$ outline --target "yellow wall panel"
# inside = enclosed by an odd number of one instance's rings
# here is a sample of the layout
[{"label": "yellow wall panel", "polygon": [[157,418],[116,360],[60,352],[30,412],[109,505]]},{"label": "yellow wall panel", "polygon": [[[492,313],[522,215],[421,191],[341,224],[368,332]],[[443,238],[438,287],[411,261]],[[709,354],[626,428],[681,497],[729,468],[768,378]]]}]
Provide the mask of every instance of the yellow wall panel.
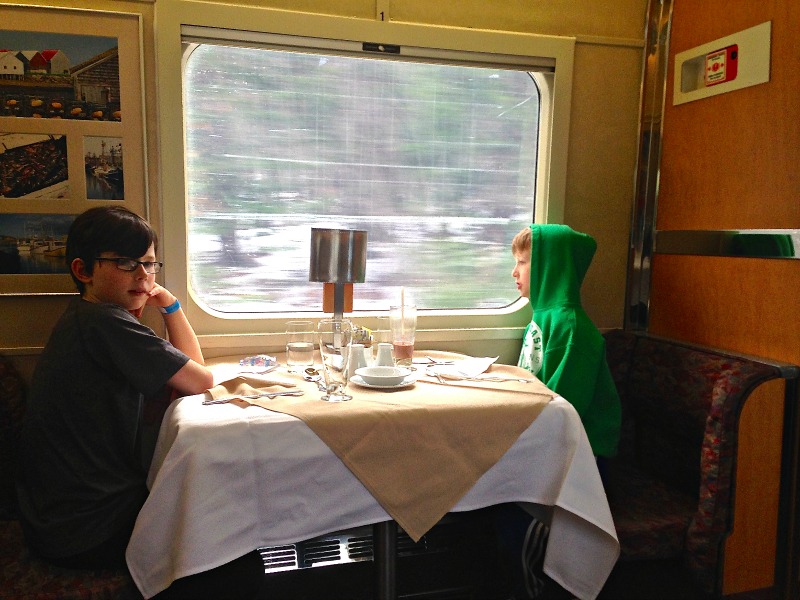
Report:
[{"label": "yellow wall panel", "polygon": [[[603,3],[602,10],[597,10],[598,4],[592,0],[509,0],[497,5],[503,7],[492,16],[492,27],[504,30],[553,35],[573,35],[577,33],[594,36],[641,39],[647,2],[643,0],[617,0]],[[388,4],[392,20],[415,22],[425,22],[449,26],[483,28],[487,27],[486,19],[492,5],[484,0],[461,0],[457,2],[442,2],[387,0],[383,3],[379,0],[377,4]]]}]

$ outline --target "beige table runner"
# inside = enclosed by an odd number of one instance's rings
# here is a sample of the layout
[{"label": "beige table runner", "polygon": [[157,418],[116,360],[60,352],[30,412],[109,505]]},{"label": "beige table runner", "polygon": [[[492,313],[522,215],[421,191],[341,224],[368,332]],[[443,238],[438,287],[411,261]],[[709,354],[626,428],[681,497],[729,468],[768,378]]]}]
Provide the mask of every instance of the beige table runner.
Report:
[{"label": "beige table runner", "polygon": [[[247,394],[257,391],[283,391],[293,383],[305,392],[305,396],[255,399],[241,401],[297,417],[305,422],[348,467],[399,525],[416,541],[444,516],[490,467],[498,461],[555,395],[540,382],[458,382],[439,384],[434,378],[422,377],[413,387],[391,391],[363,388],[351,383],[347,390],[354,397],[351,401],[339,403],[324,402],[315,384],[303,381],[299,376],[288,375],[259,381],[241,377],[218,386],[211,392],[216,398],[224,393]],[[525,371],[516,367],[493,365],[488,374],[526,375]]]}]

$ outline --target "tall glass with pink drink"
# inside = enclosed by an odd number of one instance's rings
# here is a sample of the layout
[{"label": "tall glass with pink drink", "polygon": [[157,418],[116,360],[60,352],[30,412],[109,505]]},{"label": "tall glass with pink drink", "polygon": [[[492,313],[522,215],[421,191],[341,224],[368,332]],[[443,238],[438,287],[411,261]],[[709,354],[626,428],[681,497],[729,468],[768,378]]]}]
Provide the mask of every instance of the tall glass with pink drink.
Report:
[{"label": "tall glass with pink drink", "polygon": [[390,307],[390,324],[395,362],[397,366],[410,366],[412,362],[416,330],[417,318],[417,310],[415,305],[404,304],[397,306]]}]

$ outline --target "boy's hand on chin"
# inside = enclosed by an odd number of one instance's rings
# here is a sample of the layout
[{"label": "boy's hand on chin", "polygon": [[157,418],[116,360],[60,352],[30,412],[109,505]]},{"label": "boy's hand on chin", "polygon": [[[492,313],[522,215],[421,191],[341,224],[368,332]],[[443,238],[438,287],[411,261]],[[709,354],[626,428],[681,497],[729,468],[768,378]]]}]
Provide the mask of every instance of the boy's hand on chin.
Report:
[{"label": "boy's hand on chin", "polygon": [[176,299],[166,288],[156,283],[149,293],[149,296],[145,305],[149,305],[158,308],[164,308],[174,303]]}]

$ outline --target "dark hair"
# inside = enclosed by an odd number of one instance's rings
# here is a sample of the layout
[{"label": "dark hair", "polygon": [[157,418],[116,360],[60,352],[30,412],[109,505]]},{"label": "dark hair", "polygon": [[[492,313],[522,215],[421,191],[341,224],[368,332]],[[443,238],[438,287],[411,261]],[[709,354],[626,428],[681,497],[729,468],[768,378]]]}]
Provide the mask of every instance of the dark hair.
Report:
[{"label": "dark hair", "polygon": [[158,251],[158,241],[157,234],[148,222],[135,213],[121,206],[102,206],[89,209],[76,217],[69,229],[66,248],[66,261],[72,277],[82,295],[86,287],[74,275],[70,267],[74,259],[78,258],[82,259],[87,274],[92,274],[96,256],[103,252],[113,252],[125,257],[138,258],[144,255],[152,244]]}]

